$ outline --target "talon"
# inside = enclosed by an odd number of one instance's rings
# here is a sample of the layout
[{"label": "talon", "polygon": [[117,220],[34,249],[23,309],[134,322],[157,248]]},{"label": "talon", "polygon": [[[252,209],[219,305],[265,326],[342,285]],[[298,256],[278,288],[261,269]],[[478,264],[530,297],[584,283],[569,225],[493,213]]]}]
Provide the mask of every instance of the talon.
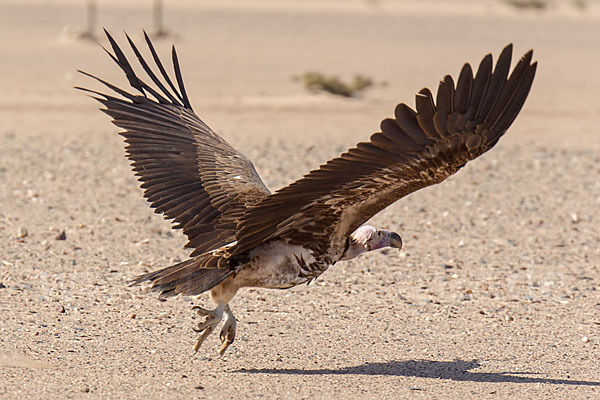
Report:
[{"label": "talon", "polygon": [[224,330],[222,330],[220,334],[220,340],[221,338],[222,345],[218,353],[222,357],[226,350],[234,341],[235,337],[235,328],[232,324],[232,326],[231,325],[225,334]]},{"label": "talon", "polygon": [[220,333],[220,339],[222,343],[225,343],[227,340],[228,345],[232,344],[234,342],[235,338],[235,331],[232,331],[231,326],[227,332],[224,332],[223,329]]},{"label": "talon", "polygon": [[218,353],[222,357],[226,350],[235,340],[236,328],[236,322],[235,318],[233,314],[229,308],[224,311],[226,311],[226,319],[224,324],[220,332],[220,338],[222,345]]},{"label": "talon", "polygon": [[193,305],[192,310],[197,312],[198,315],[203,316],[211,315],[215,315],[215,311],[205,309],[199,306],[194,306]]},{"label": "talon", "polygon": [[196,332],[200,334],[194,346],[194,351],[197,352],[208,336],[212,333],[223,318],[223,313],[225,313],[225,318],[224,323],[219,335],[222,345],[218,353],[222,356],[226,350],[233,342],[235,338],[236,328],[236,320],[227,303],[219,303],[218,307],[214,310],[208,310],[198,306],[192,307],[192,310],[196,311],[198,315],[206,317],[203,321],[198,323],[196,327],[191,328]]},{"label": "talon", "polygon": [[211,328],[219,323],[221,319],[216,317],[209,317],[203,322],[198,323],[197,328],[193,329],[197,332],[202,332],[206,329],[210,327]]},{"label": "talon", "polygon": [[208,310],[201,307],[197,306],[192,307],[192,310],[196,311],[198,315],[206,317],[204,321],[198,323],[197,327],[191,329],[200,334],[194,347],[194,351],[197,352],[205,340],[215,329],[217,325],[221,322],[223,310],[226,304],[221,304],[214,310]]},{"label": "talon", "polygon": [[205,339],[209,336],[213,329],[213,328],[209,326],[209,327],[206,328],[197,340],[196,344],[194,346],[194,352],[198,352],[198,351]]},{"label": "talon", "polygon": [[227,341],[223,343],[218,353],[221,356],[223,356],[226,350],[233,341]]}]

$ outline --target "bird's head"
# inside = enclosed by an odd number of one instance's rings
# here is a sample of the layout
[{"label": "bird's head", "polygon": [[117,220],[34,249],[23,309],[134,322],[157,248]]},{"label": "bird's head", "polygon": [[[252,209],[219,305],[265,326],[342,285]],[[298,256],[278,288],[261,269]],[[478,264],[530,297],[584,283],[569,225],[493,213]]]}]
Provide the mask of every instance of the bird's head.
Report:
[{"label": "bird's head", "polygon": [[354,258],[363,253],[387,247],[402,249],[402,238],[396,233],[384,229],[380,229],[366,225],[357,229],[350,235],[348,247],[340,260],[348,260]]}]

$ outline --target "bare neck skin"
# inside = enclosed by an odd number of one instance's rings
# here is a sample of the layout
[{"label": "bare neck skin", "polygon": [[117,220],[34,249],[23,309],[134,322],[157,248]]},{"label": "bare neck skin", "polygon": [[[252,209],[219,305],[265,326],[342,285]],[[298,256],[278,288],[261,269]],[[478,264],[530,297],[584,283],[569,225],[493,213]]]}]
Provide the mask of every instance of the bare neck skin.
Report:
[{"label": "bare neck skin", "polygon": [[390,247],[401,249],[402,247],[402,241],[399,235],[393,232],[365,225],[354,231],[349,237],[349,242],[348,247],[342,256],[341,260],[343,261],[352,259],[366,252],[379,249],[381,248]]}]

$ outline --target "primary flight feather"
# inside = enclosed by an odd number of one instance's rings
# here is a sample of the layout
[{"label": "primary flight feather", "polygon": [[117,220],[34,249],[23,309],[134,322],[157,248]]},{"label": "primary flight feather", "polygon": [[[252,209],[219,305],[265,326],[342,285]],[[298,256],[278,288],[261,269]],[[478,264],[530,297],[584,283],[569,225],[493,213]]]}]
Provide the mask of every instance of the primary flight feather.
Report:
[{"label": "primary flight feather", "polygon": [[137,277],[134,283],[150,282],[164,297],[180,294],[197,295],[209,290],[216,307],[213,311],[195,306],[196,311],[207,318],[195,330],[200,332],[195,351],[224,318],[220,334],[222,355],[235,338],[236,322],[229,303],[241,287],[288,288],[313,280],[338,261],[351,259],[365,252],[385,247],[401,248],[402,240],[397,233],[364,225],[371,217],[399,199],[421,188],[441,182],[467,163],[493,147],[512,123],[521,109],[532,85],[537,66],[530,51],[522,57],[509,75],[513,45],[505,46],[494,67],[491,54],[484,56],[475,74],[468,63],[464,65],[456,82],[447,74],[440,83],[435,98],[429,89],[424,88],[416,95],[416,111],[402,103],[395,108],[394,117],[381,121],[381,131],[289,185],[272,194],[263,183],[251,162],[207,126],[194,112],[186,93],[175,48],[171,51],[175,82],[170,78],[148,36],[145,40],[155,65],[153,70],[128,35],[128,43],[151,84],[140,79],[117,43],[107,31],[112,51],[105,50],[123,71],[136,95],[87,73],[121,97],[82,88],[105,106],[102,110],[113,118],[113,123],[124,130],[127,154],[151,207],[175,223],[190,240],[185,246],[193,249],[189,260]]}]

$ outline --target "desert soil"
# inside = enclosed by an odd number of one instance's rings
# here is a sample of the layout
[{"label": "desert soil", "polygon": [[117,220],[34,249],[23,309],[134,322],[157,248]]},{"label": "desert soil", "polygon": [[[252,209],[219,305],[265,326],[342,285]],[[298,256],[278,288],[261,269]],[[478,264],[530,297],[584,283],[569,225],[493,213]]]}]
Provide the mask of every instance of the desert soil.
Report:
[{"label": "desert soil", "polygon": [[[515,43],[515,59],[532,47],[539,64],[537,78],[523,112],[498,146],[440,185],[412,194],[373,218],[371,223],[401,233],[405,248],[401,251],[382,251],[334,266],[313,284],[284,291],[245,289],[231,303],[238,320],[238,339],[221,359],[214,334],[195,355],[192,304],[210,305],[207,297],[162,300],[142,287],[127,287],[129,279],[186,258],[185,237],[149,208],[124,156],[122,139],[95,103],[72,86],[100,87],[75,71],[80,68],[124,85],[126,80],[97,45],[73,37],[86,23],[80,1],[3,1],[0,5],[0,373],[0,396],[7,398],[392,398],[600,398],[600,77],[600,15],[598,2],[558,2],[543,12],[517,10],[500,1],[414,2],[241,2],[167,2],[165,25],[172,35],[156,42],[160,53],[167,59],[171,42],[177,45],[189,95],[199,116],[251,159],[270,188],[279,188],[376,131],[380,120],[391,115],[396,102],[414,103],[414,93],[426,85],[434,88],[443,74],[457,75],[464,61],[476,64],[487,51],[496,54],[509,42]],[[348,79],[357,72],[383,82],[356,100],[309,93],[291,77],[314,70]],[[107,27],[124,44],[123,28],[140,42],[142,28],[152,29],[150,0],[129,5],[112,0],[99,4],[98,25]]]}]

